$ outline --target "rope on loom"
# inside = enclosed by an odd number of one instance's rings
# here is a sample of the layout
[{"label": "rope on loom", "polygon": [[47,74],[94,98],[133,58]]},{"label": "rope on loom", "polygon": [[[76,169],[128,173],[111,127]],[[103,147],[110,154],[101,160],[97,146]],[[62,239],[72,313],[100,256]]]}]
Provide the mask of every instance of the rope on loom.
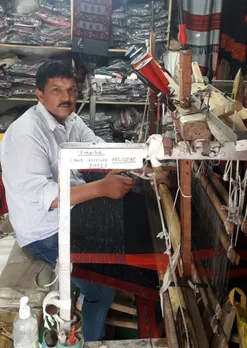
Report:
[{"label": "rope on loom", "polygon": [[[156,237],[163,239],[165,236],[166,250],[164,253],[168,254],[169,262],[168,266],[170,275],[172,275],[178,299],[185,331],[186,335],[187,344],[187,348],[190,348],[188,327],[187,326],[181,299],[179,294],[178,287],[177,277],[175,272],[178,258],[180,249],[179,245],[173,256],[171,254],[171,246],[170,231],[168,232],[165,226],[164,218],[160,201],[162,200],[159,194],[158,187],[156,179],[156,172],[148,176],[145,173],[146,163],[143,168],[142,175],[136,172],[130,171],[130,173],[134,174],[139,177],[145,180],[149,180],[154,187],[160,218],[162,227],[162,231]],[[168,228],[170,228],[175,209],[178,197],[179,191],[181,192],[180,181],[178,176],[178,188],[173,205],[170,221]],[[168,289],[164,288],[165,283],[163,279],[163,285],[160,290],[161,309],[163,315],[163,293]],[[177,161],[177,171],[179,171],[178,160]],[[165,277],[168,275],[168,282],[169,280],[169,275],[166,271]],[[184,196],[185,197],[189,198],[192,196]]]}]

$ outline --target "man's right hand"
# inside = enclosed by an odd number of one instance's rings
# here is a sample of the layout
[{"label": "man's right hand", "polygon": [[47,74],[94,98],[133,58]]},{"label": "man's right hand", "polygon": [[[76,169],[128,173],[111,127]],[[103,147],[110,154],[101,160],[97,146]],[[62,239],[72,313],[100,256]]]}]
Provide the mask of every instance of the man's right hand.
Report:
[{"label": "man's right hand", "polygon": [[119,174],[123,172],[122,170],[112,170],[102,179],[101,184],[102,184],[102,188],[103,196],[113,199],[120,199],[125,196],[125,194],[129,192],[133,186],[135,182],[135,180],[134,179],[118,175]]}]

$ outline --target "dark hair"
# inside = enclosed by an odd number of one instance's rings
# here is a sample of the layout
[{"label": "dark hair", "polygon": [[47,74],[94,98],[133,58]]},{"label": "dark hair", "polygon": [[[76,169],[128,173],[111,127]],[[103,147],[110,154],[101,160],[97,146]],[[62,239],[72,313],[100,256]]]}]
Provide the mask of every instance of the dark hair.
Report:
[{"label": "dark hair", "polygon": [[43,92],[47,83],[50,78],[58,77],[65,78],[73,78],[77,83],[77,76],[74,69],[71,64],[67,61],[57,60],[52,60],[46,62],[40,66],[37,72],[36,77],[36,87]]}]

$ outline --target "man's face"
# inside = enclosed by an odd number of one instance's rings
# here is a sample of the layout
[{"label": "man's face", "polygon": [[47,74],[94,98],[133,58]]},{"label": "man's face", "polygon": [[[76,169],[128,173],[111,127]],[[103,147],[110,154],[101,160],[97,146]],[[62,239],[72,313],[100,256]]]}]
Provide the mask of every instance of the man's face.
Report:
[{"label": "man's face", "polygon": [[36,94],[39,100],[44,106],[47,110],[49,112],[57,119],[57,121],[63,124],[68,116],[74,111],[76,104],[78,91],[75,79],[69,78],[65,78],[55,77],[49,79],[45,87],[44,91],[36,90]]}]

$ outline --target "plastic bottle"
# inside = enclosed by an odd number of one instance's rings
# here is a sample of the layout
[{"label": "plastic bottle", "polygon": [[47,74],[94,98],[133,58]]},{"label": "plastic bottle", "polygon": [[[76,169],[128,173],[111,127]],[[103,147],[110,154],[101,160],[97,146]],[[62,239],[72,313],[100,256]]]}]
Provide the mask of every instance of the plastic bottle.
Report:
[{"label": "plastic bottle", "polygon": [[36,317],[32,315],[29,305],[28,307],[29,297],[22,297],[20,300],[20,306],[19,313],[16,317],[14,321],[13,328],[13,334],[14,348],[38,348],[38,325]]}]

